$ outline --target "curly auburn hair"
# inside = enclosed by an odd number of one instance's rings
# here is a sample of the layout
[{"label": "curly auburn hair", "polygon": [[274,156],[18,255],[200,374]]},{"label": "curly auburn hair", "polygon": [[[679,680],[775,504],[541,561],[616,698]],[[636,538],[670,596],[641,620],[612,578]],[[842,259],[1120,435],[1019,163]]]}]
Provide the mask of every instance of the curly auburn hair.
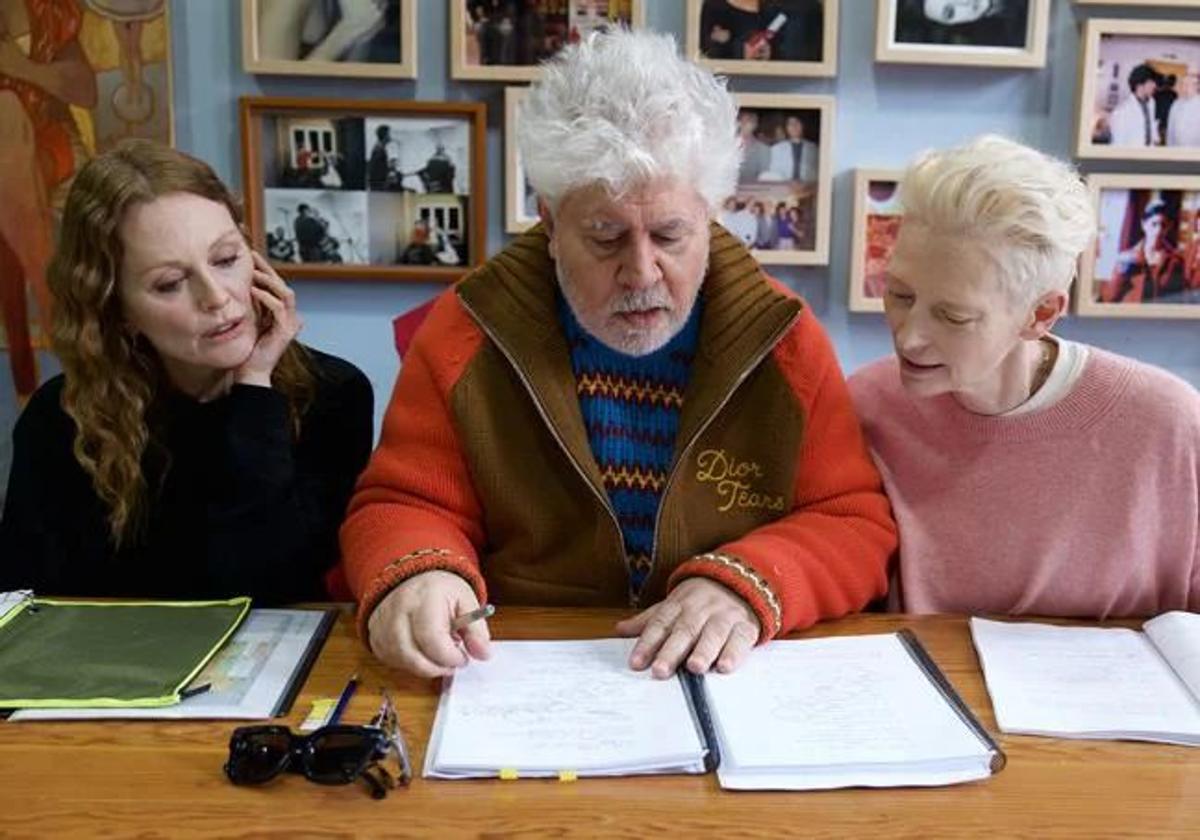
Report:
[{"label": "curly auburn hair", "polygon": [[[129,140],[86,163],[76,176],[65,203],[60,240],[48,272],[48,283],[54,299],[52,346],[62,364],[65,380],[61,404],[76,426],[72,452],[91,479],[95,491],[107,509],[112,540],[116,548],[138,536],[144,526],[148,488],[142,460],[156,435],[148,416],[169,383],[158,355],[144,339],[137,338],[126,328],[118,282],[124,254],[119,227],[130,208],[172,193],[191,193],[224,205],[249,242],[240,203],[206,163],[171,148],[145,140]],[[311,402],[316,385],[308,353],[293,340],[272,372],[272,387],[287,397],[294,434],[299,435],[300,419]]]}]

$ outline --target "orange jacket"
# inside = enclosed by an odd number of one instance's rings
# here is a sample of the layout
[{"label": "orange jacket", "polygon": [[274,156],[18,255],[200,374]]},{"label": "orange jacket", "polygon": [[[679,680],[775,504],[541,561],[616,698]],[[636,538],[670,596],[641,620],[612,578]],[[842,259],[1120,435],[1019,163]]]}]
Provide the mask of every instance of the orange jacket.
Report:
[{"label": "orange jacket", "polygon": [[[360,627],[379,600],[396,584],[419,572],[443,568],[465,577],[481,599],[500,604],[631,606],[623,540],[588,443],[565,339],[556,315],[556,282],[543,231],[535,228],[439,299],[409,350],[386,415],[380,444],[360,480],[341,533],[346,578],[360,603]],[[886,563],[896,544],[896,529],[828,338],[802,301],[764,276],[747,250],[721,227],[714,225],[697,353],[684,403],[673,461],[656,520],[653,566],[636,607],[656,602],[683,577],[701,575],[728,585],[755,609],[765,638],[859,609],[886,590]]]}]

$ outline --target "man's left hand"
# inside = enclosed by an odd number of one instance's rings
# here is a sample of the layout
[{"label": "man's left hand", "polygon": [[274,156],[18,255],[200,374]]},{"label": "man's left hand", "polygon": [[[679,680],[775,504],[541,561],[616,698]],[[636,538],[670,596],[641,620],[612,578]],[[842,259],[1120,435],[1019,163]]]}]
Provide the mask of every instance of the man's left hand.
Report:
[{"label": "man's left hand", "polygon": [[616,625],[617,633],[626,636],[640,636],[630,656],[630,665],[635,671],[651,667],[653,677],[664,679],[672,675],[682,663],[693,673],[703,673],[715,666],[718,671],[728,673],[736,669],[760,637],[760,625],[756,615],[747,603],[725,586],[701,576],[685,579],[673,589],[663,601]]}]

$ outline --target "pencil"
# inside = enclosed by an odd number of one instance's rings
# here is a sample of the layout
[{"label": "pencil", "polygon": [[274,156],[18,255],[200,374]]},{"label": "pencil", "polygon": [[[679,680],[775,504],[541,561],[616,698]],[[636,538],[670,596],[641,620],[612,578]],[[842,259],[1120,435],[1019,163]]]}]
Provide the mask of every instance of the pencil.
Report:
[{"label": "pencil", "polygon": [[495,612],[495,607],[490,604],[486,604],[476,609],[458,616],[453,619],[451,626],[452,631],[458,631],[463,629],[475,621],[491,617]]}]

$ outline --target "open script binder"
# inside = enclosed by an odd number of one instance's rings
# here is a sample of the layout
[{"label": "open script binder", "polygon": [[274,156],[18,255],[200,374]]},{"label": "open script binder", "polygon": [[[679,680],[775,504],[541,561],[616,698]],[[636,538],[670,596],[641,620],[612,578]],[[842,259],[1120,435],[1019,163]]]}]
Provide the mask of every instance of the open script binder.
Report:
[{"label": "open script binder", "polygon": [[1000,729],[1010,733],[1093,739],[1128,739],[1200,746],[1200,614],[1177,611],[1163,614],[1142,624],[1142,631],[1127,628],[1066,626],[971,619],[971,629]]},{"label": "open script binder", "polygon": [[473,662],[445,682],[426,759],[425,776],[437,778],[623,775],[650,773],[699,773],[716,768],[722,787],[741,789],[813,789],[858,786],[942,785],[984,778],[1003,767],[1004,757],[911,633],[774,642],[753,652],[737,672],[659,681],[627,667],[633,639],[551,642],[494,642],[491,660]]}]

